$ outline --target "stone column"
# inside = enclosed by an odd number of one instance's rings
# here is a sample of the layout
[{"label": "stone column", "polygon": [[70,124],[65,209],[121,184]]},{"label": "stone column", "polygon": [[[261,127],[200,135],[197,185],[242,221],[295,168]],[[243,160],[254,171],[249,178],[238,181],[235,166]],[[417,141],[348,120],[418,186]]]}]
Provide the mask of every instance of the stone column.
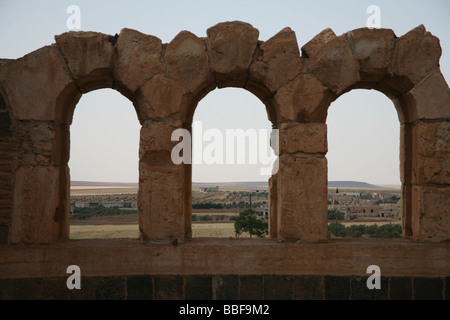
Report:
[{"label": "stone column", "polygon": [[425,241],[442,241],[450,239],[450,141],[450,121],[427,121],[423,120],[416,123],[412,126],[412,131],[413,153],[411,185],[405,187],[411,203],[411,217],[410,226],[413,239]]},{"label": "stone column", "polygon": [[172,133],[178,127],[160,122],[147,123],[141,130],[140,145],[140,156],[139,169],[140,173],[139,182],[138,204],[140,237],[143,241],[164,242],[172,241],[182,242],[191,236],[187,228],[186,198],[188,181],[185,181],[187,167],[182,164],[178,165],[172,162],[171,155],[172,148],[180,142],[171,140]]},{"label": "stone column", "polygon": [[327,150],[326,129],[326,124],[316,123],[283,123],[280,128],[280,145],[279,168],[277,180],[278,205],[277,210],[277,235],[279,240],[292,240],[319,241],[327,239],[327,161],[325,154]]}]

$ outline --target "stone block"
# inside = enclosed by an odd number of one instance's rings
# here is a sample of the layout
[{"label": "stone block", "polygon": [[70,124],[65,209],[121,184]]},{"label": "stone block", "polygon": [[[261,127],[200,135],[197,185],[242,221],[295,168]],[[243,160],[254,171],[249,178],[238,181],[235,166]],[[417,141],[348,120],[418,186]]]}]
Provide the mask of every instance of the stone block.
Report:
[{"label": "stone block", "polygon": [[414,296],[414,300],[444,300],[443,291],[443,285],[444,283],[442,278],[436,278],[415,277],[413,280]]},{"label": "stone block", "polygon": [[280,127],[280,154],[302,152],[300,153],[319,154],[326,154],[328,149],[327,146],[327,125],[324,123],[283,123]]},{"label": "stone block", "polygon": [[291,277],[275,275],[269,276],[264,276],[264,300],[292,300],[293,282],[293,278]]},{"label": "stone block", "polygon": [[213,287],[212,292],[212,296],[213,300],[237,300],[239,297],[239,277],[235,275],[214,275],[212,279]]},{"label": "stone block", "polygon": [[136,98],[135,104],[139,120],[142,124],[146,120],[159,120],[168,118],[175,119],[181,119],[181,115],[184,110],[188,110],[194,102],[192,94],[185,88],[173,80],[168,78],[162,74],[158,74],[148,81],[140,88]]},{"label": "stone block", "polygon": [[70,86],[75,92],[76,90],[73,80],[66,67],[59,51],[55,45],[44,47],[26,55],[3,66],[0,72],[0,83],[12,111],[10,117],[16,120],[54,120],[56,116],[56,103],[61,92]]},{"label": "stone block", "polygon": [[190,32],[186,31],[181,31],[167,46],[165,52],[164,60],[167,67],[167,73],[170,78],[174,79],[186,88],[198,99],[200,99],[216,86],[215,80],[210,65],[205,42]]},{"label": "stone block", "polygon": [[324,84],[337,95],[340,95],[348,90],[360,80],[359,75],[359,68],[358,63],[355,59],[352,48],[345,34],[329,41],[318,50],[310,59],[308,67],[308,71],[314,74]]},{"label": "stone block", "polygon": [[446,121],[444,122],[418,122],[415,126],[415,136],[417,147],[417,149],[413,149],[413,158],[416,158],[413,179],[413,183],[420,184],[429,184],[450,185],[450,122]]},{"label": "stone block", "polygon": [[150,159],[153,157],[163,153],[168,155],[168,159],[161,159],[161,162],[160,166],[165,167],[170,167],[174,165],[171,159],[171,154],[172,150],[175,146],[183,141],[181,137],[179,141],[172,141],[171,138],[173,133],[177,128],[173,126],[165,124],[161,122],[153,122],[144,127],[141,128],[140,133],[140,140],[139,157],[141,160],[151,164],[157,163],[155,159]]},{"label": "stone block", "polygon": [[361,81],[365,81],[376,82],[380,80],[384,77],[388,67],[395,44],[395,39],[396,37],[393,31],[389,29],[361,28],[349,32],[346,36],[350,37],[354,47],[354,55],[359,64],[359,69]]},{"label": "stone block", "polygon": [[163,67],[161,62],[162,42],[159,38],[149,35],[144,34],[135,30],[124,28],[121,31],[117,40],[116,49],[117,47],[117,57],[114,61],[114,79],[120,83],[120,85],[126,87],[129,92],[134,92],[138,89],[148,80],[161,71]]},{"label": "stone block", "polygon": [[389,292],[389,299],[392,300],[411,300],[412,298],[412,278],[408,277],[392,277],[391,279],[390,277]]},{"label": "stone block", "polygon": [[412,211],[411,226],[413,235],[413,239],[425,241],[448,241],[450,237],[450,187],[420,186],[412,186]]},{"label": "stone block", "polygon": [[369,289],[367,286],[367,281],[368,277],[363,277],[360,279],[351,279],[351,300],[388,300],[388,279],[382,276],[380,280],[381,288],[379,289]]},{"label": "stone block", "polygon": [[60,200],[60,168],[51,166],[29,166],[25,167],[19,167],[16,173],[14,191],[14,205],[11,230],[11,243],[49,243],[58,241],[61,235],[61,224],[55,221]]},{"label": "stone block", "polygon": [[140,232],[140,238],[144,240],[152,240],[156,241],[160,240],[169,241],[184,241],[187,236],[185,227],[185,201],[184,176],[184,170],[181,166],[172,169],[168,168],[161,168],[149,166],[141,161],[140,166],[139,188],[138,195],[139,228]]},{"label": "stone block", "polygon": [[154,290],[155,300],[180,300],[184,299],[183,294],[183,277],[179,276],[155,276],[154,279]]},{"label": "stone block", "polygon": [[278,196],[277,189],[278,191],[277,182],[277,174],[273,175],[269,178],[269,237],[273,239],[277,239],[277,220]]},{"label": "stone block", "polygon": [[317,276],[294,276],[294,286],[293,299],[298,300],[324,300],[324,278]]},{"label": "stone block", "polygon": [[327,159],[323,157],[296,157],[288,155],[281,155],[279,158],[280,164],[277,183],[278,187],[278,201],[277,218],[278,238],[282,239],[303,240],[312,242],[326,240],[328,232],[327,225]]},{"label": "stone block", "polygon": [[350,278],[343,276],[324,276],[325,292],[325,300],[350,300],[351,284]]},{"label": "stone block", "polygon": [[264,298],[263,293],[263,276],[254,276],[250,275],[248,276],[240,276],[239,280],[239,284],[240,300],[261,300]]},{"label": "stone block", "polygon": [[56,44],[63,56],[70,71],[78,86],[83,93],[100,88],[112,88],[113,83],[113,79],[112,75],[113,71],[114,45],[115,41],[113,36],[96,32],[78,31],[71,31],[55,36]]},{"label": "stone block", "polygon": [[13,132],[11,118],[9,114],[9,112],[0,112],[0,137],[2,138],[7,137],[11,137],[13,136]]},{"label": "stone block", "polygon": [[52,122],[46,121],[23,121],[17,125],[17,134],[20,138],[21,142],[19,153],[19,164],[24,166],[31,165],[49,165],[53,163],[54,147],[56,136],[56,131]]},{"label": "stone block", "polygon": [[212,300],[212,276],[206,276],[200,275],[202,276],[190,276],[186,277],[185,282],[185,300]]},{"label": "stone block", "polygon": [[252,65],[250,69],[250,77],[249,82],[255,82],[257,86],[263,86],[273,93],[277,91],[282,86],[293,79],[302,71],[303,63],[299,51],[295,33],[289,28],[284,28],[274,36],[259,46],[260,54],[257,59]]},{"label": "stone block", "polygon": [[9,243],[9,226],[6,224],[0,224],[0,245],[5,245]]},{"label": "stone block", "polygon": [[207,34],[210,51],[211,66],[215,74],[217,84],[220,88],[230,86],[243,87],[247,79],[248,70],[253,58],[258,43],[259,31],[247,23],[237,21],[220,23],[208,29]]},{"label": "stone block", "polygon": [[95,300],[125,300],[125,279],[121,277],[115,277],[111,278],[99,278],[94,281],[96,286],[95,291]]},{"label": "stone block", "polygon": [[326,28],[317,35],[307,43],[301,48],[302,54],[302,56],[307,58],[310,57],[314,56],[321,47],[331,40],[335,39],[337,37],[331,28]]},{"label": "stone block", "polygon": [[42,279],[30,278],[24,278],[22,279],[0,279],[0,300],[37,300],[42,299]]},{"label": "stone block", "polygon": [[444,299],[446,300],[450,300],[450,276],[446,276],[448,277],[445,277],[445,286],[446,290],[445,291],[445,295]]},{"label": "stone block", "polygon": [[142,275],[144,276],[129,276],[127,279],[127,286],[126,284],[127,292],[127,300],[153,300],[153,280],[151,276]]},{"label": "stone block", "polygon": [[308,122],[325,122],[326,120],[328,107],[336,97],[333,93],[318,80],[314,75],[308,74],[301,74],[286,85],[279,89],[274,98],[274,103],[278,112],[278,121],[281,122],[287,121]]},{"label": "stone block", "polygon": [[444,78],[439,70],[433,72],[411,90],[396,99],[408,110],[408,118],[404,120],[407,121],[412,122],[419,119],[440,119],[442,120],[450,118],[450,90]]},{"label": "stone block", "polygon": [[396,44],[389,67],[389,72],[395,74],[399,77],[405,77],[411,84],[418,84],[431,70],[439,68],[439,59],[441,55],[441,49],[439,39],[434,36],[429,32],[427,32],[424,26],[420,25],[407,33],[396,40]]}]

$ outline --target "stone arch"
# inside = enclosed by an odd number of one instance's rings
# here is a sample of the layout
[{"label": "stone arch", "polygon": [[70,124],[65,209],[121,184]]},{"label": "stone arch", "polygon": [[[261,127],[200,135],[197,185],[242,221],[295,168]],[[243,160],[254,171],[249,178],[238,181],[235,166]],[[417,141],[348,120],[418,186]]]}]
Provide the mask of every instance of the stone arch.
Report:
[{"label": "stone arch", "polygon": [[[448,190],[448,172],[444,163],[430,160],[434,157],[442,158],[446,157],[434,146],[425,154],[420,130],[431,126],[430,122],[439,122],[442,129],[448,126],[450,98],[448,86],[439,70],[439,60],[441,53],[438,39],[425,30],[424,26],[419,26],[398,39],[392,30],[384,29],[356,29],[338,37],[329,29],[325,30],[301,49],[309,58],[308,71],[318,79],[332,92],[327,101],[319,106],[319,118],[313,116],[312,120],[322,122],[330,103],[346,92],[355,89],[372,89],[382,92],[394,102],[401,126],[400,165],[403,199],[402,197],[403,231],[405,237],[426,241],[424,228],[430,233],[430,220],[448,220],[448,212],[425,213],[423,203],[425,194],[439,198]],[[436,226],[429,238],[441,236],[443,240],[448,236],[443,228]],[[432,176],[427,176],[423,169],[426,162],[436,170]],[[433,216],[429,221],[425,216]],[[419,179],[419,172],[424,174]],[[425,102],[424,97],[430,98]],[[420,194],[421,199],[415,194]]]},{"label": "stone arch", "polygon": [[375,89],[382,92],[394,101],[401,121],[404,210],[407,214],[407,236],[415,239],[440,241],[449,238],[450,222],[448,152],[450,109],[450,91],[439,69],[440,41],[420,26],[399,38],[389,29],[359,29],[337,36],[329,29],[324,30],[299,50],[294,32],[287,27],[266,41],[259,41],[259,31],[245,22],[233,21],[218,24],[208,29],[206,38],[200,38],[186,31],[181,32],[168,44],[163,44],[160,39],[126,28],[115,36],[92,32],[69,32],[55,37],[56,43],[37,50],[19,59],[0,63],[0,87],[4,98],[8,103],[17,141],[16,162],[12,179],[14,196],[9,241],[13,243],[48,243],[65,239],[67,235],[68,171],[66,163],[68,128],[75,104],[83,93],[100,88],[114,88],[132,100],[142,126],[140,142],[140,188],[139,203],[141,236],[142,240],[184,240],[190,237],[190,198],[190,165],[175,166],[170,159],[170,151],[176,143],[170,139],[173,129],[189,127],[195,107],[200,99],[216,87],[239,87],[251,91],[266,105],[269,118],[280,131],[279,171],[270,181],[271,210],[276,213],[276,229],[270,236],[282,239],[318,241],[327,239],[326,209],[327,165],[326,117],[328,106],[342,94],[355,88]]}]

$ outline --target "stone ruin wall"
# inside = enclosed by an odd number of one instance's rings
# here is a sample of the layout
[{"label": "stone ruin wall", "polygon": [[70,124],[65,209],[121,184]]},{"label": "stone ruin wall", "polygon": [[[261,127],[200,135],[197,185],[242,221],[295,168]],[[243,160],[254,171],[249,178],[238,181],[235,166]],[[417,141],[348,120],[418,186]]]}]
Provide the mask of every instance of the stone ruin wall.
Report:
[{"label": "stone ruin wall", "polygon": [[[81,258],[77,252],[103,246],[103,242],[69,242],[69,202],[70,174],[68,166],[71,123],[74,109],[82,94],[101,88],[114,88],[132,101],[141,124],[139,158],[139,187],[138,204],[140,239],[136,250],[162,250],[176,239],[183,254],[177,258],[193,262],[182,268],[170,259],[163,263],[175,275],[197,273],[195,265],[205,274],[214,275],[216,266],[226,274],[259,274],[286,273],[285,269],[268,265],[254,271],[247,269],[245,257],[236,258],[231,251],[224,255],[240,268],[228,269],[211,260],[205,270],[192,261],[200,257],[190,251],[193,246],[206,255],[232,244],[213,240],[206,247],[203,241],[191,239],[191,165],[174,165],[170,157],[172,148],[178,143],[170,140],[172,131],[181,127],[190,130],[194,112],[199,101],[214,88],[237,87],[250,91],[264,103],[273,128],[279,129],[279,171],[269,179],[270,199],[270,237],[275,240],[255,241],[250,245],[261,255],[251,256],[258,265],[266,246],[275,247],[285,265],[297,265],[289,274],[359,274],[356,269],[344,270],[348,263],[335,256],[329,257],[335,273],[318,263],[321,252],[340,252],[343,257],[366,256],[354,242],[337,245],[327,239],[327,108],[341,95],[355,88],[373,89],[382,92],[393,101],[401,124],[400,165],[402,188],[402,226],[404,239],[378,253],[377,248],[388,244],[382,241],[364,245],[372,255],[385,261],[392,275],[449,276],[450,248],[441,242],[450,240],[450,90],[439,68],[441,49],[438,39],[420,25],[399,38],[389,29],[356,29],[339,36],[327,28],[299,49],[294,31],[287,27],[266,41],[259,41],[259,31],[247,23],[235,21],[220,23],[208,29],[205,39],[183,30],[167,45],[156,37],[125,28],[116,36],[92,32],[68,32],[54,37],[56,42],[15,60],[0,60],[0,250],[5,252],[0,259],[0,265],[6,268],[0,278],[45,278],[60,275],[44,256],[57,258],[60,246],[68,246],[65,255],[92,262],[95,258],[86,254]],[[393,256],[403,245],[415,252],[417,260],[410,272]],[[159,262],[148,269],[123,265],[120,275],[166,273]],[[310,262],[318,268],[311,270],[293,259],[295,245],[300,250],[311,247]],[[111,253],[122,251],[128,243],[115,240],[107,245]],[[13,267],[21,258],[31,256],[29,264],[18,270]],[[92,276],[118,275],[111,270],[101,273],[89,268]],[[235,241],[234,245],[247,247],[247,241]],[[32,271],[33,260],[40,266],[40,271]],[[429,259],[440,261],[431,267],[426,263]],[[138,258],[127,255],[129,264]]]}]

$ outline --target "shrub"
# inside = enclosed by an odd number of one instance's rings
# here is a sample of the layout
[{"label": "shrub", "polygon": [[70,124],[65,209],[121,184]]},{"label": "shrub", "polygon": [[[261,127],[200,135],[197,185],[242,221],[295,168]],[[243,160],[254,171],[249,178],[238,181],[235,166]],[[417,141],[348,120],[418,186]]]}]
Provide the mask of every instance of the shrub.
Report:
[{"label": "shrub", "polygon": [[328,210],[328,220],[343,220],[344,218],[344,213],[343,213],[339,211],[334,209],[332,210]]},{"label": "shrub", "polygon": [[337,237],[344,237],[347,235],[347,231],[345,226],[342,224],[338,222],[332,222],[334,223],[330,223],[328,228],[330,236],[331,235],[333,235]]},{"label": "shrub", "polygon": [[247,209],[239,214],[239,216],[235,218],[234,228],[236,237],[238,237],[245,232],[249,233],[250,237],[256,236],[261,238],[268,234],[268,223],[257,218],[255,211],[251,209]]}]

